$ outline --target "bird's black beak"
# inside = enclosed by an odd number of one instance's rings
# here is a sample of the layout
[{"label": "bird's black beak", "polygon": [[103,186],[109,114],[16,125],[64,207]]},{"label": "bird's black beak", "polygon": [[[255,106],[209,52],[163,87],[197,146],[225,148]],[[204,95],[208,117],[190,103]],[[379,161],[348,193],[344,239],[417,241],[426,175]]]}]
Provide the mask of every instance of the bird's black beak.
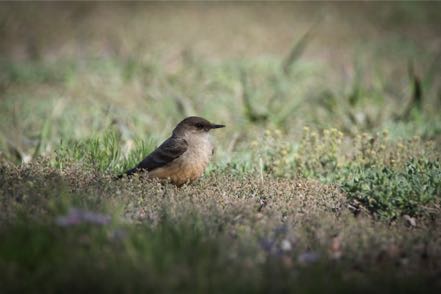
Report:
[{"label": "bird's black beak", "polygon": [[225,125],[217,124],[211,124],[210,128],[212,129],[221,128],[225,127]]}]

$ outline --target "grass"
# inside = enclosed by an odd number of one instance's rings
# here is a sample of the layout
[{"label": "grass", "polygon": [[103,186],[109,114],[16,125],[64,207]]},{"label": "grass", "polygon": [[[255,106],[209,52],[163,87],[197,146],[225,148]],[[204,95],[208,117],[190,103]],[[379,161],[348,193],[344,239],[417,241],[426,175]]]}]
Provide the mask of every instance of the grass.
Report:
[{"label": "grass", "polygon": [[[18,4],[5,4],[0,16],[0,37],[7,41],[0,48],[0,287],[14,292],[76,292],[89,290],[112,292],[318,292],[438,292],[440,287],[441,132],[439,66],[438,33],[438,4],[363,4],[363,12],[353,5],[325,4],[274,4],[270,13],[264,5],[200,4],[177,5],[153,4],[131,6],[76,5],[64,10],[54,4],[35,6],[33,12]],[[176,123],[186,115],[200,115],[228,127],[215,132],[216,154],[204,176],[194,184],[178,188],[139,176],[114,181],[114,176],[133,166],[167,137]],[[36,29],[32,37],[22,29],[28,23]],[[107,26],[110,19],[118,28],[110,32]],[[49,27],[46,21],[48,13],[54,16]],[[266,19],[266,27],[255,19]],[[258,40],[272,40],[271,46]]]}]

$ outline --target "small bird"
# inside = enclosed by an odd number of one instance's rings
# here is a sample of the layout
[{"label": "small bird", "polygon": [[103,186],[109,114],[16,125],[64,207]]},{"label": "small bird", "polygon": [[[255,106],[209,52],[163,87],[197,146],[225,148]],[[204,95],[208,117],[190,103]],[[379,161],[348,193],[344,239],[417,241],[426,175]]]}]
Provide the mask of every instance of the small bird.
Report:
[{"label": "small bird", "polygon": [[168,180],[172,183],[178,186],[195,181],[202,175],[214,152],[214,147],[211,141],[209,130],[226,127],[224,125],[218,124],[214,124],[201,117],[192,116],[184,119],[174,129],[171,136],[136,166],[125,173],[129,176],[139,172],[147,172],[147,177]]}]

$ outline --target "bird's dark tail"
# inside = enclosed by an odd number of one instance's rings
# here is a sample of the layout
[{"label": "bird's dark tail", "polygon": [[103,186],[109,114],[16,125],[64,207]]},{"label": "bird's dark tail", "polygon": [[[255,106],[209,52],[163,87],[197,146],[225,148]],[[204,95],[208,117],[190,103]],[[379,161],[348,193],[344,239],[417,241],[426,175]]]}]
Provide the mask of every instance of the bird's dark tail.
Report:
[{"label": "bird's dark tail", "polygon": [[119,174],[119,175],[113,177],[113,180],[119,180],[123,178],[126,174],[124,172],[123,174]]},{"label": "bird's dark tail", "polygon": [[115,180],[117,180],[121,179],[125,176],[129,177],[130,176],[134,174],[135,172],[136,174],[137,168],[133,168],[129,170],[124,173],[114,177]]}]

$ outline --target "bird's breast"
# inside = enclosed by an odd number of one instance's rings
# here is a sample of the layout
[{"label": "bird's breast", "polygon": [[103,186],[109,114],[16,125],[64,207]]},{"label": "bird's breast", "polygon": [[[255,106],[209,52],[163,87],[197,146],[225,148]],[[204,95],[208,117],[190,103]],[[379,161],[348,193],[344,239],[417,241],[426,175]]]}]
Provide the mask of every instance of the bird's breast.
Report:
[{"label": "bird's breast", "polygon": [[210,160],[213,152],[213,146],[209,137],[196,138],[191,138],[187,139],[188,144],[188,148],[182,155],[163,167],[154,170],[149,173],[151,177],[154,177],[162,179],[170,179],[171,182],[177,185],[182,185],[182,184],[194,181],[202,175]]},{"label": "bird's breast", "polygon": [[213,146],[209,136],[203,136],[194,138],[187,140],[188,144],[188,148],[186,152],[182,155],[180,159],[186,163],[184,164],[195,165],[200,165],[205,168],[211,158],[213,151]]}]

